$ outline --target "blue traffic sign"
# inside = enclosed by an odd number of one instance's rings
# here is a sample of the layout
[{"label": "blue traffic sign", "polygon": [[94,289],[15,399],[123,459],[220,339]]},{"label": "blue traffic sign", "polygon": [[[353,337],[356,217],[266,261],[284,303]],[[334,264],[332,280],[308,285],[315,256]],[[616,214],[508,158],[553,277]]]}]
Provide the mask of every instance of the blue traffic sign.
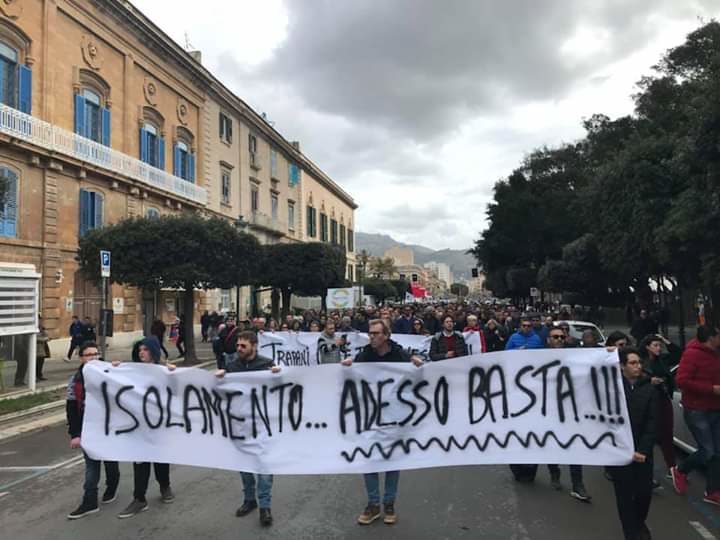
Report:
[{"label": "blue traffic sign", "polygon": [[101,265],[101,277],[110,277],[111,255],[111,251],[100,251]]}]

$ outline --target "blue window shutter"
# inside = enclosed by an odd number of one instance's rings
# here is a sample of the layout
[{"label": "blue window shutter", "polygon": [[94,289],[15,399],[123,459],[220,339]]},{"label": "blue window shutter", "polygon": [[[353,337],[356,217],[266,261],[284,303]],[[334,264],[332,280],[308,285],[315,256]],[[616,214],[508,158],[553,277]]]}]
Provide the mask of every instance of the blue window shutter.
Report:
[{"label": "blue window shutter", "polygon": [[191,153],[187,153],[188,162],[187,160],[188,166],[188,177],[187,179],[191,182],[195,183],[195,155]]},{"label": "blue window shutter", "polygon": [[2,169],[2,176],[6,183],[7,192],[4,207],[0,206],[2,212],[0,215],[0,236],[13,237],[17,236],[17,213],[18,191],[18,183],[17,176],[8,169]]},{"label": "blue window shutter", "polygon": [[173,174],[176,176],[181,176],[181,164],[180,149],[177,145],[173,145]]},{"label": "blue window shutter", "polygon": [[103,108],[101,110],[102,138],[101,141],[103,145],[107,146],[111,146],[111,114],[110,110]]},{"label": "blue window shutter", "polygon": [[86,136],[85,117],[85,100],[82,95],[76,94],[75,97],[75,133],[82,136]]},{"label": "blue window shutter", "polygon": [[31,114],[32,104],[32,72],[30,68],[24,65],[19,65],[18,68],[19,90],[19,110],[27,114]]},{"label": "blue window shutter", "polygon": [[102,194],[94,192],[92,194],[94,201],[94,205],[93,212],[94,210],[93,221],[93,228],[98,228],[102,227],[103,223],[103,204],[104,200]]},{"label": "blue window shutter", "polygon": [[148,150],[148,139],[146,130],[140,128],[140,160],[146,163],[149,161]]},{"label": "blue window shutter", "polygon": [[87,232],[89,228],[89,212],[91,204],[90,192],[89,192],[81,188],[80,193],[80,237],[84,236]]},{"label": "blue window shutter", "polygon": [[164,170],[165,168],[165,142],[164,138],[157,138],[158,150],[158,159],[157,168]]}]

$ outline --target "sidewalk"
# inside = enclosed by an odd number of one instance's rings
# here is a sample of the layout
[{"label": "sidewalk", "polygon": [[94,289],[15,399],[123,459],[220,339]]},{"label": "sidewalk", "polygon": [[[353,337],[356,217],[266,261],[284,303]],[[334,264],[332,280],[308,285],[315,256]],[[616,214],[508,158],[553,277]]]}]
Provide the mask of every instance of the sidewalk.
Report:
[{"label": "sidewalk", "polygon": [[[71,362],[65,362],[63,357],[58,357],[46,359],[42,375],[48,380],[36,382],[38,391],[45,391],[66,385],[70,377],[77,369],[79,365],[79,359],[76,352]],[[27,394],[28,386],[14,387],[14,379],[16,368],[16,362],[5,362],[0,374],[4,382],[4,388],[0,388],[0,398]],[[200,362],[215,360],[210,343],[200,343],[201,336],[196,336],[196,356]],[[113,348],[107,347],[107,360],[131,361],[131,347]],[[166,342],[165,346],[170,354],[169,358],[171,362],[182,365],[183,359],[178,357],[177,350],[172,342]]]}]

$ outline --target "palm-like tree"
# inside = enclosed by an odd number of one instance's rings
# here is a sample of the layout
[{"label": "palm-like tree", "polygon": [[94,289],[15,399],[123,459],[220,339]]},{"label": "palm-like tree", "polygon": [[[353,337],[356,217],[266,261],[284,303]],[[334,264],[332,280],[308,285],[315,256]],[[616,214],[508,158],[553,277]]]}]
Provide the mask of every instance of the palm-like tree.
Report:
[{"label": "palm-like tree", "polygon": [[359,282],[362,282],[367,274],[367,267],[371,259],[371,255],[364,249],[358,254],[357,258],[359,263],[361,273]]},{"label": "palm-like tree", "polygon": [[379,257],[373,259],[370,263],[371,270],[376,277],[382,279],[384,278],[391,279],[397,272],[393,259],[389,257],[385,258]]}]

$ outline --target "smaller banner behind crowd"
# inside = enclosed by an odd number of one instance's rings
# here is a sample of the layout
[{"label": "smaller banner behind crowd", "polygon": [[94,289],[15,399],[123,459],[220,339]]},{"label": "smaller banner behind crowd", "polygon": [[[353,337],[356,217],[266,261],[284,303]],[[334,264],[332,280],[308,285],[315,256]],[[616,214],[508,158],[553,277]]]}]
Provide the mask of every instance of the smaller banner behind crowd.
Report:
[{"label": "smaller banner behind crowd", "polygon": [[488,353],[415,366],[408,362],[283,368],[280,373],[262,372],[235,373],[218,380],[212,373],[196,368],[179,368],[172,372],[163,366],[128,363],[115,367],[95,360],[83,368],[87,392],[82,441],[83,449],[93,458],[102,460],[163,462],[273,474],[317,474],[356,473],[470,464],[537,463],[620,465],[629,463],[634,449],[617,356],[602,349],[569,349]]},{"label": "smaller banner behind crowd", "polygon": [[[318,344],[321,333],[311,332],[294,332],[282,331],[280,332],[264,332],[258,335],[259,347],[259,353],[271,359],[280,366],[311,366],[321,364]],[[425,360],[429,360],[429,353],[432,336],[392,334],[391,339],[413,354],[420,356]],[[362,348],[370,342],[366,333],[336,331],[335,336],[341,343],[340,347],[343,358],[354,358]],[[468,348],[468,354],[473,355],[481,352],[481,343],[479,334],[475,332],[467,332],[463,334]]]}]

